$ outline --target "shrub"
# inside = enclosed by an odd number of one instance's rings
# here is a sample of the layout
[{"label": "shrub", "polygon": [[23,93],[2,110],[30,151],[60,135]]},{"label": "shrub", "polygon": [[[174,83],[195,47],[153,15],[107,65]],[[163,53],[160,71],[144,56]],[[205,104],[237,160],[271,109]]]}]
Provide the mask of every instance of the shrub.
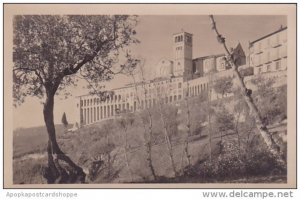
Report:
[{"label": "shrub", "polygon": [[286,174],[286,165],[280,165],[277,160],[277,157],[273,156],[266,148],[262,147],[257,147],[247,152],[239,153],[235,142],[226,142],[224,145],[224,152],[220,154],[210,162],[208,159],[199,162],[191,167],[187,167],[184,169],[183,176],[197,177],[205,182],[209,182],[239,179],[244,177],[255,176],[262,176],[278,174]]},{"label": "shrub", "polygon": [[18,160],[14,160],[13,165],[13,183],[16,184],[43,184],[47,183],[45,180],[42,175],[45,170],[47,163],[46,164],[47,159],[45,158],[41,158],[43,159],[32,159]]},{"label": "shrub", "polygon": [[252,176],[260,175],[279,174],[286,174],[286,166],[284,165],[280,165],[277,160],[277,157],[276,157],[266,150],[264,149],[259,149],[259,148],[252,151],[246,156],[244,161],[246,166],[245,168],[246,170],[246,174]]}]

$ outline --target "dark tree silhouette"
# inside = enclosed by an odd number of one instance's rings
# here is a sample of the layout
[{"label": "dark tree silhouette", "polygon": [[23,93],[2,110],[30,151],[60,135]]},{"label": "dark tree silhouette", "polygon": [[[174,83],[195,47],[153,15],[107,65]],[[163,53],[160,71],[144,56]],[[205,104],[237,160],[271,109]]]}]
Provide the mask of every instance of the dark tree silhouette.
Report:
[{"label": "dark tree silhouette", "polygon": [[66,128],[68,125],[68,123],[65,112],[64,111],[62,118],[61,123],[62,121],[62,123]]},{"label": "dark tree silhouette", "polygon": [[[96,91],[100,87],[99,83],[103,81],[110,80],[116,73],[120,72],[127,67],[134,67],[135,61],[128,52],[124,52],[127,46],[133,43],[139,43],[134,37],[137,20],[137,16],[112,16],[100,15],[102,16],[76,15],[65,16],[59,15],[24,15],[24,16],[14,16],[13,26],[14,30],[13,35],[13,89],[14,105],[18,105],[24,101],[25,97],[30,96],[38,97],[44,101],[43,113],[49,139],[48,144],[48,167],[44,170],[44,175],[47,179],[48,183],[79,183],[85,181],[85,174],[81,168],[72,161],[60,148],[57,142],[55,129],[53,112],[54,106],[54,96],[65,92],[67,86],[76,85],[79,77],[88,81],[89,87]],[[119,62],[118,57],[124,55],[124,64],[118,65]]]}]

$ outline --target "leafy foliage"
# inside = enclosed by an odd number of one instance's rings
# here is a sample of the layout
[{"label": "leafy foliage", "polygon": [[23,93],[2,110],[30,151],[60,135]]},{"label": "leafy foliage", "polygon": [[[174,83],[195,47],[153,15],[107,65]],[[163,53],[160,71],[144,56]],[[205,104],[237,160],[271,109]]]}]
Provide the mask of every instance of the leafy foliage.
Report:
[{"label": "leafy foliage", "polygon": [[[134,29],[137,22],[136,16],[118,15],[109,16],[107,15],[74,15],[63,16],[59,15],[19,15],[14,17],[13,26],[14,26],[13,49],[13,90],[14,106],[23,103],[26,96],[35,96],[39,98],[45,97],[43,113],[49,137],[48,151],[48,167],[44,175],[48,183],[81,183],[85,181],[86,174],[84,173],[82,168],[75,164],[67,155],[63,153],[58,144],[56,139],[53,113],[54,107],[54,96],[63,91],[67,97],[66,86],[75,85],[79,78],[85,79],[89,84],[88,88],[94,89],[91,93],[98,94],[104,99],[111,93],[101,92],[100,82],[112,79],[115,74],[121,72],[127,68],[134,68],[139,61],[132,58],[128,52],[123,52],[125,60],[124,64],[118,65],[118,72],[113,68],[118,64],[123,50],[131,44],[139,41],[132,36],[136,33]],[[64,165],[54,159],[58,159],[68,164]],[[108,157],[110,160],[110,153]]]},{"label": "leafy foliage", "polygon": [[[99,82],[111,79],[115,73],[125,68],[130,61],[133,66],[133,60],[128,53],[122,52],[122,49],[133,43],[139,43],[133,36],[135,32],[134,28],[137,23],[136,16],[108,16],[70,15],[66,16],[56,15],[19,15],[14,17],[14,21],[13,60],[14,64],[13,71],[13,79],[14,99],[15,105],[22,103],[26,96],[34,96],[42,98],[48,89],[53,92],[62,91],[69,85],[76,85],[78,78],[74,75],[79,71],[80,77],[88,80],[91,88],[100,88]],[[119,55],[123,54],[127,59],[124,65],[114,68],[119,61]]]},{"label": "leafy foliage", "polygon": [[222,97],[226,94],[228,94],[232,92],[233,82],[232,83],[233,79],[232,77],[228,77],[224,76],[226,77],[221,77],[214,81],[213,88],[215,91],[217,93],[222,95]]},{"label": "leafy foliage", "polygon": [[264,119],[264,122],[269,125],[274,123],[279,122],[287,117],[287,86],[275,87],[275,79],[268,79],[261,77],[259,77],[255,79],[254,78],[253,82],[257,87],[257,91],[255,96],[255,100],[260,111]]}]

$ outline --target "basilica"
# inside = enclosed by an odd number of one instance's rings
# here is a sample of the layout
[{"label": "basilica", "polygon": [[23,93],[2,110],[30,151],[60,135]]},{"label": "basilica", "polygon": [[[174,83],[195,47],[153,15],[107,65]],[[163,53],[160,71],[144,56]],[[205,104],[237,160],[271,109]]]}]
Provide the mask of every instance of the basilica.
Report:
[{"label": "basilica", "polygon": [[[166,103],[170,103],[177,104],[186,97],[190,97],[199,95],[210,88],[211,80],[224,76],[233,76],[232,71],[226,61],[225,54],[208,55],[208,56],[193,58],[193,34],[184,31],[173,35],[173,59],[161,59],[156,67],[156,77],[150,80],[128,84],[122,87],[111,90],[110,94],[105,100],[101,100],[98,96],[88,95],[84,95],[76,97],[76,112],[77,118],[76,123],[80,125],[87,125],[104,120],[113,118],[124,112],[134,112],[155,106],[159,99]],[[253,68],[256,72],[255,66],[251,66],[247,64],[245,52],[239,43],[233,50],[238,54],[239,60],[236,62],[240,68]],[[216,99],[219,95],[212,90],[211,98]],[[267,37],[255,41],[250,45],[255,46],[258,41],[268,38],[268,34]],[[251,57],[255,56],[250,48]],[[282,34],[280,30],[274,34]],[[286,66],[283,69],[286,75]],[[277,75],[279,73],[271,73]],[[280,68],[280,74],[282,74],[281,70]]]}]

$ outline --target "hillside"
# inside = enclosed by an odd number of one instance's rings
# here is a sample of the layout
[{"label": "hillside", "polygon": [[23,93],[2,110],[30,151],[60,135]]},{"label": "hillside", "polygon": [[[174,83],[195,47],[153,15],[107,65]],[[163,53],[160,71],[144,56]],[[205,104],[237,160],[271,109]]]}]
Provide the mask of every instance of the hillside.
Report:
[{"label": "hillside", "polygon": [[[65,133],[62,125],[57,126],[58,141],[63,151],[69,155],[73,161],[82,167],[87,175],[87,183],[120,183],[129,182],[133,183],[142,182],[154,183],[161,182],[202,182],[282,182],[286,181],[286,168],[277,164],[276,157],[270,156],[263,141],[255,128],[254,121],[246,107],[242,106],[239,99],[234,97],[221,98],[209,103],[201,95],[188,99],[188,107],[183,100],[180,107],[166,104],[161,107],[153,107],[150,112],[144,111],[131,114],[123,114],[119,118],[108,120],[83,127],[73,132]],[[47,135],[44,128],[20,129],[14,133],[14,183],[45,183],[42,175],[47,159],[46,151]],[[286,154],[286,112],[282,92],[286,87],[276,89],[270,96],[265,95],[258,102],[263,114],[267,116],[268,127],[278,142],[284,155]],[[151,160],[157,179],[153,178],[149,165],[148,149],[150,124],[152,125]],[[266,101],[271,100],[279,106],[266,106]],[[188,139],[188,156],[184,151]],[[210,109],[210,123],[206,120]],[[189,129],[190,133],[188,137],[188,120],[190,124]],[[259,97],[257,93],[253,93],[255,97]],[[151,124],[149,119],[149,112],[151,115]],[[187,116],[188,110],[190,115],[189,120]],[[166,134],[170,141],[169,145]],[[190,165],[187,158],[189,157]]]},{"label": "hillside", "polygon": [[[46,150],[48,138],[47,131],[45,126],[40,126],[38,127],[24,128],[20,128],[13,131],[13,158],[18,158],[28,154],[36,153],[45,152]],[[57,136],[60,137],[63,133],[65,131],[65,127],[62,125],[58,125],[54,126],[56,127]]]}]

